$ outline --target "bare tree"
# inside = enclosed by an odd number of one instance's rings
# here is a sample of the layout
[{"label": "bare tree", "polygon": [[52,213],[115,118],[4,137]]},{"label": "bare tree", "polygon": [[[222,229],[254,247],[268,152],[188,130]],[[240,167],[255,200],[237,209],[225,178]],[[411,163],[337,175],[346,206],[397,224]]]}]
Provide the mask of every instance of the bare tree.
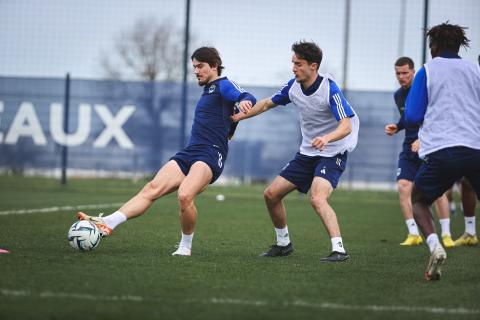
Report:
[{"label": "bare tree", "polygon": [[138,79],[154,81],[155,80],[178,80],[181,78],[183,45],[183,31],[175,27],[171,20],[165,20],[161,22],[152,17],[138,19],[131,29],[124,30],[116,37],[112,54],[102,54],[101,65],[107,78],[114,79]]}]

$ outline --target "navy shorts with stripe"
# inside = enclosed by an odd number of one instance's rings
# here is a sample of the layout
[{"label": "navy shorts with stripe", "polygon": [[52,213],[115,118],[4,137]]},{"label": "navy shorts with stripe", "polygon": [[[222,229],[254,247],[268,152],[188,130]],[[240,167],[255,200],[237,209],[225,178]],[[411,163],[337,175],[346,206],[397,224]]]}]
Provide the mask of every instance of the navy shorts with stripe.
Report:
[{"label": "navy shorts with stripe", "polygon": [[415,153],[411,151],[405,151],[405,150],[400,153],[398,162],[397,173],[397,180],[404,179],[413,182],[417,173],[421,166],[424,161],[418,157],[418,153]]},{"label": "navy shorts with stripe", "polygon": [[308,192],[315,176],[318,176],[323,178],[330,182],[333,188],[337,187],[340,178],[346,167],[347,157],[347,152],[330,157],[316,156],[307,156],[297,152],[294,159],[289,162],[282,170],[279,175],[295,185],[300,192],[304,193]]},{"label": "navy shorts with stripe", "polygon": [[422,191],[425,197],[430,204],[452,186],[455,182],[463,177],[467,178],[475,191],[480,200],[480,150],[473,149],[465,147],[450,147],[432,153],[426,156],[425,160],[415,178],[415,186]]},{"label": "navy shorts with stripe", "polygon": [[209,166],[212,171],[213,176],[210,184],[216,181],[220,176],[222,172],[224,167],[224,163],[226,159],[226,155],[220,149],[210,145],[197,145],[193,146],[189,146],[184,149],[180,151],[169,159],[176,161],[182,171],[187,176],[191,167],[195,162],[200,161],[204,162]]}]

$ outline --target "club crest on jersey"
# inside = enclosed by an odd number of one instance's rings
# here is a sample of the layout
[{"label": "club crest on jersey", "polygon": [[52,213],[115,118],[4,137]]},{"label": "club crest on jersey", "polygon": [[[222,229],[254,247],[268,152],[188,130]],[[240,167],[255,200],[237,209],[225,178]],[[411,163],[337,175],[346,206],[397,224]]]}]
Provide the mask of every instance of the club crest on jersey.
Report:
[{"label": "club crest on jersey", "polygon": [[210,94],[214,92],[216,87],[215,85],[211,85],[208,90],[209,95]]}]

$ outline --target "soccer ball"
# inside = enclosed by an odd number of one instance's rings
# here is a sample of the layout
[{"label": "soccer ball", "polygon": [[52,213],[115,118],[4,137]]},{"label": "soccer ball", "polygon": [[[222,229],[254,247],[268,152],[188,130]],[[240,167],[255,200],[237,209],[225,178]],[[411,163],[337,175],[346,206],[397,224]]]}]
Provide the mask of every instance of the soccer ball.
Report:
[{"label": "soccer ball", "polygon": [[68,232],[68,240],[70,245],[74,248],[80,251],[90,251],[96,248],[100,242],[101,238],[101,234],[97,226],[93,223],[89,221],[85,220],[81,220],[74,223],[70,228]]}]

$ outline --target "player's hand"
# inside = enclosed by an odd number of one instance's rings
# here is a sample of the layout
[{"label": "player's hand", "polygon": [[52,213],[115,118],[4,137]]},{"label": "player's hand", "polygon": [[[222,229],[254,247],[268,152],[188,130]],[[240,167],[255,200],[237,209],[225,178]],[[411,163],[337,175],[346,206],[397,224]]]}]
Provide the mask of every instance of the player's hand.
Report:
[{"label": "player's hand", "polygon": [[245,118],[245,114],[241,112],[235,114],[230,117],[232,121],[233,122],[235,123],[240,121],[244,119]]},{"label": "player's hand", "polygon": [[385,133],[390,136],[395,135],[393,134],[397,133],[398,129],[396,124],[387,124],[385,127]]},{"label": "player's hand", "polygon": [[238,105],[239,110],[245,114],[247,114],[253,106],[251,101],[247,100],[242,100]]},{"label": "player's hand", "polygon": [[324,136],[320,137],[315,137],[312,141],[311,145],[315,148],[321,150],[321,151],[324,150],[329,142],[327,138]]},{"label": "player's hand", "polygon": [[417,153],[418,152],[420,147],[420,143],[419,139],[416,139],[411,145],[411,151],[415,153]]}]

